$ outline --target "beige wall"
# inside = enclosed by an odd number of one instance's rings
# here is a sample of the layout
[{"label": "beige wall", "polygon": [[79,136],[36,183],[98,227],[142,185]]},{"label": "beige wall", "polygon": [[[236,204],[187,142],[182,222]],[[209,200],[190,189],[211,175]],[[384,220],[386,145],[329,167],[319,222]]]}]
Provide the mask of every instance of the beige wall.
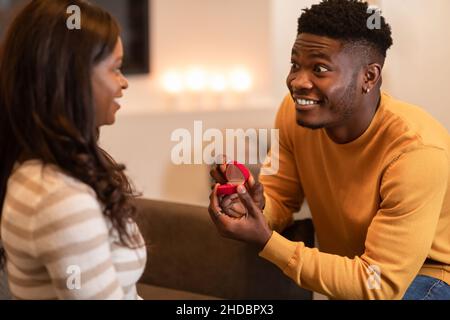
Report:
[{"label": "beige wall", "polygon": [[[171,142],[171,135],[173,131],[182,128],[189,130],[193,136],[194,121],[203,120],[203,132],[209,128],[271,128],[275,114],[275,109],[240,110],[238,117],[235,111],[203,112],[191,112],[179,113],[175,112],[146,114],[131,114],[120,117],[114,126],[102,129],[101,138],[102,144],[112,155],[117,160],[125,163],[128,169],[128,173],[139,191],[143,193],[145,197],[183,203],[199,204],[206,205],[208,201],[208,196],[210,191],[209,170],[208,165],[176,165],[171,162],[171,150],[178,142]],[[194,141],[192,137],[192,145]]]},{"label": "beige wall", "polygon": [[121,112],[134,114],[144,112],[163,111],[171,107],[166,95],[161,89],[161,76],[170,69],[186,70],[190,67],[200,66],[218,72],[224,72],[235,67],[245,66],[253,76],[253,89],[246,97],[245,103],[250,105],[271,104],[273,96],[271,89],[272,84],[270,48],[271,44],[270,33],[270,0],[188,0],[152,0],[150,9],[151,17],[151,74],[147,76],[130,77],[131,84],[123,103],[128,107]]},{"label": "beige wall", "polygon": [[[229,0],[225,1],[213,0],[151,0],[151,75],[129,77],[130,86],[122,102],[123,107],[118,114],[116,125],[102,129],[101,143],[117,160],[125,163],[137,189],[147,197],[194,204],[206,204],[209,191],[208,169],[206,165],[190,165],[176,166],[170,162],[170,151],[176,143],[170,141],[171,132],[179,128],[192,129],[194,120],[203,120],[205,128],[211,127],[223,129],[228,128],[248,127],[265,128],[272,126],[277,103],[271,103],[272,93],[270,44],[270,0]],[[243,101],[235,106],[235,111],[242,109],[239,115],[229,110],[222,110],[217,112],[196,110],[196,104],[187,110],[181,111],[174,110],[172,103],[189,98],[186,94],[175,101],[162,91],[160,83],[161,75],[170,68],[182,69],[195,65],[222,71],[238,65],[245,65],[254,76],[254,86]]]},{"label": "beige wall", "polygon": [[450,1],[446,0],[382,0],[383,13],[391,24],[393,31],[394,45],[388,54],[384,75],[384,88],[400,99],[420,105],[442,123],[450,131],[450,65],[448,61],[450,54],[450,44],[449,40],[450,22],[449,18],[450,12]]},{"label": "beige wall", "polygon": [[297,21],[302,9],[309,7],[313,4],[319,2],[315,0],[305,0],[301,1],[295,0],[285,0],[281,1],[273,0],[271,2],[271,47],[273,78],[272,82],[273,88],[272,90],[274,95],[279,99],[287,93],[286,80],[290,67],[291,52],[293,44],[296,38],[297,30]]},{"label": "beige wall", "polygon": [[213,68],[229,68],[235,65],[246,65],[251,72],[257,74],[255,78],[255,91],[263,92],[267,89],[270,76],[268,67],[270,46],[269,0],[229,0],[225,1],[211,0],[152,0],[153,11],[152,17],[154,21],[153,28],[153,64],[156,74],[171,68],[183,67],[190,64],[198,64]]}]

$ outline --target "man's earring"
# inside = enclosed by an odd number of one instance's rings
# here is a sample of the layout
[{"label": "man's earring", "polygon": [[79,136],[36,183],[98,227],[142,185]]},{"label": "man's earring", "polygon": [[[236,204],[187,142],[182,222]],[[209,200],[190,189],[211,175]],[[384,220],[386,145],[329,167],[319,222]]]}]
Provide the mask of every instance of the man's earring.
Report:
[{"label": "man's earring", "polygon": [[365,94],[366,92],[366,94],[370,92],[370,89],[369,88],[364,88],[363,90]]}]

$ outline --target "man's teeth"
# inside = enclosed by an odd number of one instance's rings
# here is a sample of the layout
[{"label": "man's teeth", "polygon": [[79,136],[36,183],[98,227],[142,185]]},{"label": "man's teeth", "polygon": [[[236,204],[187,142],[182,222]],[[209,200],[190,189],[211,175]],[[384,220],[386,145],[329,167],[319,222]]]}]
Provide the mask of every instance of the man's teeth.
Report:
[{"label": "man's teeth", "polygon": [[296,99],[298,100],[296,100],[299,105],[311,105],[316,104],[319,102],[314,100]]}]

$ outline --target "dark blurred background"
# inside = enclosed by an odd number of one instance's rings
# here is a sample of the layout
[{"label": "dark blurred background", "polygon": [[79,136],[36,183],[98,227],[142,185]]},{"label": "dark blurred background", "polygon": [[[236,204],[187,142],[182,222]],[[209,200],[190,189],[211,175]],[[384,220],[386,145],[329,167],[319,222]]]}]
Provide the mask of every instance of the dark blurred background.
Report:
[{"label": "dark blurred background", "polygon": [[[102,7],[111,13],[120,23],[122,30],[122,40],[124,45],[125,55],[123,70],[124,74],[146,74],[150,72],[150,62],[149,19],[149,0],[91,0],[89,1]],[[31,0],[0,0],[0,42],[2,40],[8,25],[15,16],[18,10]]]}]

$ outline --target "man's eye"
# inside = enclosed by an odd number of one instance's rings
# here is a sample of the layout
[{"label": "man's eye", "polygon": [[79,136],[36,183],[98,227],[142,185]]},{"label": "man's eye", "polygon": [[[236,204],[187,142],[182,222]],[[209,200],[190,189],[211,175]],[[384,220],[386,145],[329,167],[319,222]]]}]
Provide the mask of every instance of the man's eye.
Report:
[{"label": "man's eye", "polygon": [[291,69],[298,69],[299,67],[299,65],[294,62],[291,62]]},{"label": "man's eye", "polygon": [[315,72],[320,73],[326,72],[330,70],[328,69],[327,68],[323,66],[317,65],[314,69]]}]

